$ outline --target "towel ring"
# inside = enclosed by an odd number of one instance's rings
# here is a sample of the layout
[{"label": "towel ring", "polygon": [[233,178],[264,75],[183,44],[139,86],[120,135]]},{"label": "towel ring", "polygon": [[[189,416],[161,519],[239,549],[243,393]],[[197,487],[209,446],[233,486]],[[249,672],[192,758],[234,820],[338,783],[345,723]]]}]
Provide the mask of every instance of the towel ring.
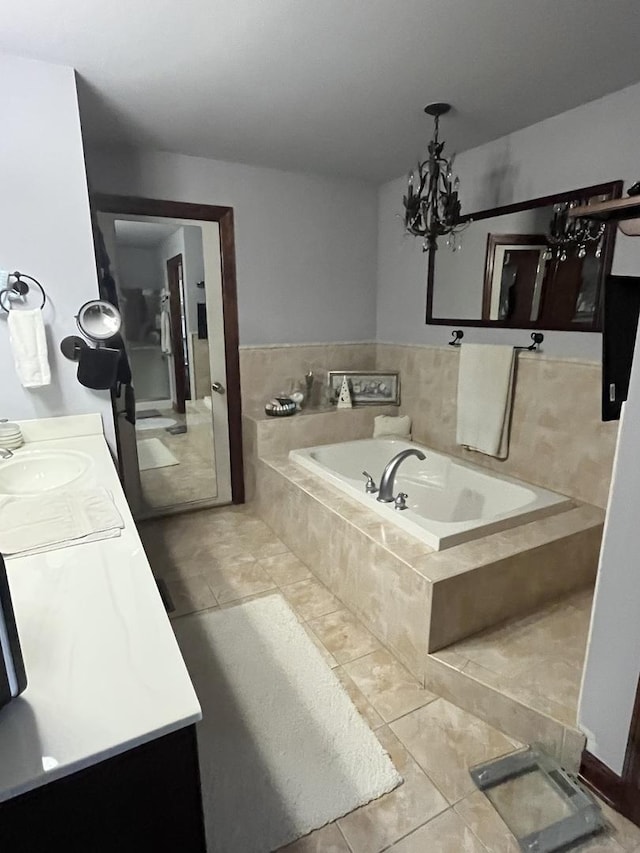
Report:
[{"label": "towel ring", "polygon": [[[4,305],[4,299],[6,293],[10,301],[12,295],[17,296],[24,297],[30,292],[30,286],[22,279],[27,279],[38,287],[42,295],[42,301],[40,307],[41,311],[46,303],[46,294],[42,285],[34,278],[26,274],[16,271],[9,274],[9,286],[0,291],[0,308],[8,313],[11,308]],[[11,282],[12,277],[15,281]]]}]

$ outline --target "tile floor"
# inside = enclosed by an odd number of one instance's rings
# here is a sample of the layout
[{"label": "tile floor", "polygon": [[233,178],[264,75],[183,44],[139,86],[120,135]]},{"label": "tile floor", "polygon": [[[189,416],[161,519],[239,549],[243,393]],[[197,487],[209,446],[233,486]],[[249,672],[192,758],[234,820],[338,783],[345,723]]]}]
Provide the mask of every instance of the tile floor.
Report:
[{"label": "tile floor", "polygon": [[525,617],[466,639],[434,655],[471,678],[493,687],[508,696],[567,725],[576,726],[578,700],[593,598],[593,590],[580,592]]},{"label": "tile floor", "polygon": [[[278,590],[283,594],[364,717],[390,755],[405,781],[399,788],[285,848],[288,853],[436,853],[517,853],[516,841],[483,794],[474,790],[467,773],[468,766],[512,750],[518,744],[487,724],[423,688],[340,603],[285,546],[266,525],[245,508],[225,508],[142,522],[139,530],[155,574],[164,578],[176,606],[172,619],[199,610],[226,606]],[[578,848],[585,853],[640,853],[640,830],[606,808],[610,831]]]},{"label": "tile floor", "polygon": [[[136,429],[137,440],[158,438],[179,461],[179,465],[140,471],[143,498],[149,509],[164,508],[198,500],[213,500],[217,495],[217,491],[211,413],[201,400],[186,402],[187,412],[183,416],[170,409],[159,409],[160,416],[175,420],[177,424],[187,424],[187,432],[173,436],[164,429]],[[138,425],[144,424],[144,420],[139,420]]]}]

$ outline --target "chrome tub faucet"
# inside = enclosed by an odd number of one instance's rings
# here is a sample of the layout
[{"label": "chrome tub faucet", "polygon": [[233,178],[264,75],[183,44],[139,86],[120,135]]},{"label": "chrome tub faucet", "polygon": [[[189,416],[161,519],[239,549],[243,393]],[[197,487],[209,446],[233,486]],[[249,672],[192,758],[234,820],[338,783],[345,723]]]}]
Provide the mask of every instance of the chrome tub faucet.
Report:
[{"label": "chrome tub faucet", "polygon": [[387,463],[383,472],[380,484],[378,495],[376,499],[381,502],[389,503],[394,502],[395,498],[393,493],[397,471],[402,462],[409,457],[414,456],[421,460],[425,460],[427,456],[419,450],[411,448],[400,452]]}]

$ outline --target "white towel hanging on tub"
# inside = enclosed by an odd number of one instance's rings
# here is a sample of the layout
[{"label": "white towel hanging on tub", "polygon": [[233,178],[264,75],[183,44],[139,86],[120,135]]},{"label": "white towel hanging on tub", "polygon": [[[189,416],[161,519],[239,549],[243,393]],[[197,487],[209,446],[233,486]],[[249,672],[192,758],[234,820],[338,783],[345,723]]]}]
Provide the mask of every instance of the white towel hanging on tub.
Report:
[{"label": "white towel hanging on tub", "polygon": [[32,309],[13,309],[9,311],[8,318],[9,337],[17,373],[21,383],[26,388],[35,388],[50,385],[51,378],[45,330],[41,308]]},{"label": "white towel hanging on tub", "polygon": [[515,366],[515,350],[511,347],[486,345],[462,344],[460,354],[457,403],[457,443],[475,451],[502,459],[508,458],[509,436]]}]

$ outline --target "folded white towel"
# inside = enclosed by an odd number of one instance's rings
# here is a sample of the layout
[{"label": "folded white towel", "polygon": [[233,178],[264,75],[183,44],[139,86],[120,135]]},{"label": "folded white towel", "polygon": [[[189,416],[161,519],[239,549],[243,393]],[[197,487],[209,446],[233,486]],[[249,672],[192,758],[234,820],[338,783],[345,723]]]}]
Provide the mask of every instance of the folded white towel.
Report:
[{"label": "folded white towel", "polygon": [[63,491],[31,497],[13,497],[6,500],[0,505],[0,552],[6,555],[23,556],[105,538],[119,536],[124,523],[108,491],[101,487],[76,491]]},{"label": "folded white towel", "polygon": [[457,443],[479,452],[502,459],[507,458],[515,364],[515,353],[512,347],[484,345],[462,344],[460,355],[457,402]]},{"label": "folded white towel", "polygon": [[35,388],[49,385],[51,380],[46,338],[42,312],[38,307],[34,309],[13,309],[9,311],[8,320],[9,336],[16,369],[22,386],[28,388]]},{"label": "folded white towel", "polygon": [[408,415],[402,416],[395,416],[379,415],[374,418],[373,438],[387,436],[411,438],[411,419]]}]

